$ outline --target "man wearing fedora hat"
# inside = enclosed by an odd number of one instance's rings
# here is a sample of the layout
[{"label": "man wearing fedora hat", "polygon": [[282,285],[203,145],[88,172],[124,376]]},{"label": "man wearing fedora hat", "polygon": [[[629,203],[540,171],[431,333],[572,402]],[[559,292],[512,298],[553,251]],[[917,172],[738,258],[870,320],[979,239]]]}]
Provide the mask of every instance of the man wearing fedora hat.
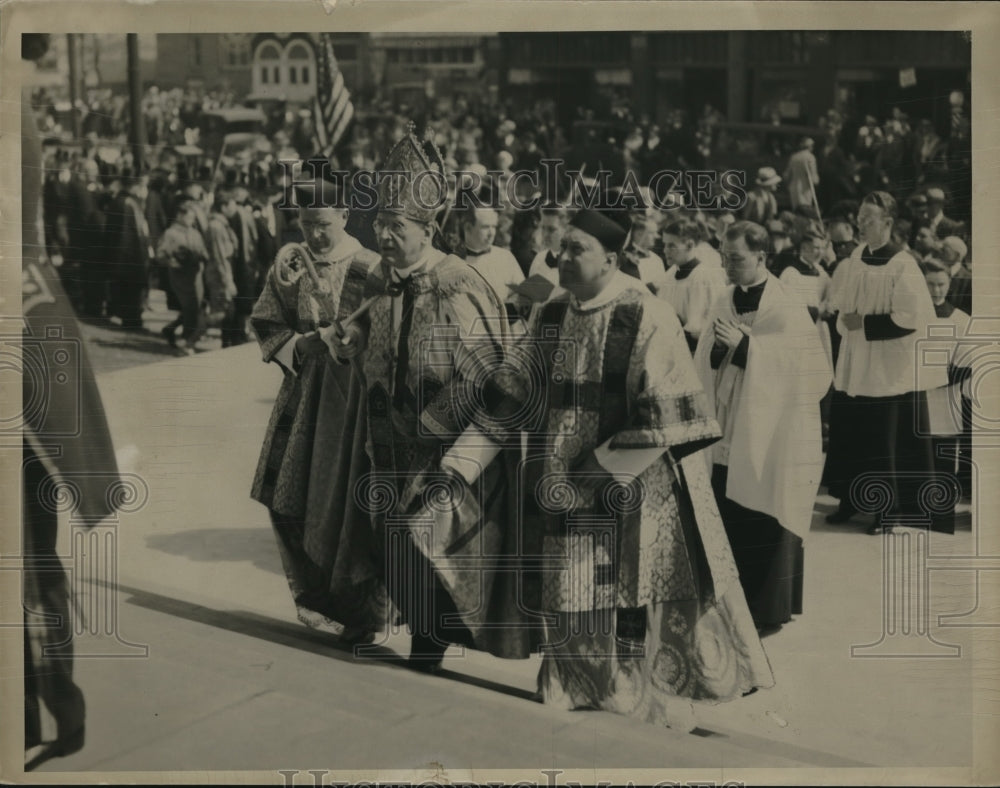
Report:
[{"label": "man wearing fedora hat", "polygon": [[761,167],[758,171],[754,187],[747,195],[747,202],[743,212],[743,219],[764,226],[778,215],[778,207],[775,193],[782,180],[773,167]]}]

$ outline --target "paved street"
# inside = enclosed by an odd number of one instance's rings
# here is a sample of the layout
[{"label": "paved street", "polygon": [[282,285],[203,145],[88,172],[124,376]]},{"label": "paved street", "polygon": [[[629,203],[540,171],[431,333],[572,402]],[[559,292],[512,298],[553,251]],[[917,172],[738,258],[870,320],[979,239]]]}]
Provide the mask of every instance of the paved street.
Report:
[{"label": "paved street", "polygon": [[[174,310],[167,310],[165,292],[154,289],[149,292],[149,308],[143,316],[144,331],[130,331],[122,329],[117,319],[84,318],[80,320],[81,331],[87,342],[87,350],[96,373],[101,374],[157,362],[183,355],[176,349],[170,347],[159,331],[178,314]],[[221,349],[221,341],[218,329],[210,329],[199,343],[199,350],[205,351]]]},{"label": "paved street", "polygon": [[[504,662],[479,654],[456,655],[440,678],[416,675],[396,663],[406,653],[407,637],[395,633],[367,660],[356,660],[331,637],[297,624],[264,508],[247,497],[261,441],[280,374],[261,363],[255,344],[175,359],[151,346],[164,344],[156,332],[169,315],[160,309],[146,316],[153,333],[131,336],[125,348],[109,336],[114,329],[88,326],[91,353],[122,466],[148,486],[148,500],[135,512],[123,514],[115,530],[117,570],[95,553],[77,559],[84,577],[82,606],[95,626],[111,619],[104,585],[116,570],[120,593],[113,596],[119,641],[82,637],[78,650],[107,658],[78,659],[77,673],[89,705],[87,745],[79,754],[46,763],[40,771],[155,771],[183,767],[188,770],[398,770],[427,776],[442,768],[450,779],[468,779],[473,768],[650,768],[669,780],[673,769],[704,766],[721,779],[753,767],[963,766],[972,760],[970,630],[938,626],[938,614],[967,612],[975,607],[972,572],[943,570],[930,574],[928,632],[918,606],[909,612],[917,629],[883,643],[883,653],[919,653],[940,658],[852,658],[851,647],[883,640],[883,549],[887,544],[899,566],[915,568],[918,531],[890,541],[864,534],[864,524],[834,527],[821,522],[834,502],[821,496],[806,550],[805,614],[764,641],[778,685],[730,704],[697,709],[699,727],[692,735],[646,726],[606,712],[557,712],[532,700],[537,661]],[[954,536],[930,535],[928,547],[934,557],[974,553],[968,513]],[[65,555],[74,549],[64,528]]]}]

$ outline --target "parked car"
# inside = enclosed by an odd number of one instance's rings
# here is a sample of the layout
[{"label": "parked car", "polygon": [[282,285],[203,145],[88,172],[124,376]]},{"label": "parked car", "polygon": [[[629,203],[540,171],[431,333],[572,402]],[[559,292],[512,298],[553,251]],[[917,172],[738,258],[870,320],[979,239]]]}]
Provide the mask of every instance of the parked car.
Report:
[{"label": "parked car", "polygon": [[236,161],[244,150],[252,150],[262,142],[267,143],[265,132],[266,116],[259,108],[238,107],[232,108],[203,111],[198,118],[199,130],[198,144],[211,159],[216,160],[223,159],[222,164],[226,164],[227,160]]}]

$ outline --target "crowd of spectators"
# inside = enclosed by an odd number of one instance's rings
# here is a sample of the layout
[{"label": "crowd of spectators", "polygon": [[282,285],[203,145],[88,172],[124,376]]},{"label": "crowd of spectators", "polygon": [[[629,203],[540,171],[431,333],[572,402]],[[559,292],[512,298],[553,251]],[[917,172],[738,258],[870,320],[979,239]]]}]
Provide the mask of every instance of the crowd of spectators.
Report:
[{"label": "crowd of spectators", "polygon": [[[182,203],[194,201],[207,254],[214,253],[207,232],[211,212],[225,213],[219,199],[232,197],[239,210],[227,219],[238,241],[233,252],[243,273],[220,278],[244,283],[235,306],[217,296],[206,320],[229,313],[243,315],[276,251],[283,244],[300,238],[294,212],[279,209],[289,176],[277,163],[282,159],[309,159],[317,148],[309,109],[275,106],[267,113],[266,141],[248,162],[221,167],[207,156],[198,161],[175,154],[173,146],[198,144],[199,113],[237,105],[238,97],[229,91],[161,90],[153,85],[144,92],[143,111],[149,150],[144,166],[137,168],[129,145],[127,100],[105,92],[91,92],[81,106],[83,139],[75,146],[49,146],[44,205],[48,247],[80,312],[93,318],[117,316],[126,327],[141,327],[142,304],[133,293],[121,296],[120,277],[169,290],[169,266],[156,249]],[[950,127],[941,131],[927,118],[910,119],[898,108],[888,108],[884,118],[852,118],[832,109],[819,120],[816,136],[804,138],[775,133],[759,134],[747,162],[745,207],[734,212],[696,208],[683,180],[659,207],[637,212],[648,232],[639,255],[666,259],[660,228],[681,215],[701,229],[703,244],[717,244],[721,228],[736,218],[748,218],[768,228],[775,248],[772,260],[779,269],[813,233],[824,239],[822,257],[831,271],[857,238],[855,222],[860,196],[876,188],[892,193],[904,210],[896,227],[896,238],[919,259],[948,263],[961,307],[968,312],[971,263],[969,123],[962,92],[949,96]],[[376,101],[356,107],[356,119],[329,165],[340,170],[374,170],[411,124],[429,132],[449,171],[475,172],[501,194],[514,171],[541,171],[543,159],[560,159],[566,171],[581,170],[584,181],[598,170],[609,170],[614,185],[632,171],[643,184],[658,170],[688,171],[712,166],[713,152],[735,144],[720,112],[707,104],[695,118],[676,110],[657,123],[620,100],[602,114],[580,106],[569,123],[560,116],[555,100],[540,97],[529,104],[459,97],[419,107]],[[543,211],[519,211],[508,205],[499,214],[493,246],[510,250],[526,275],[538,255],[552,249],[543,236]],[[51,98],[35,96],[43,134],[64,132]],[[464,251],[458,211],[444,222],[443,237],[459,254]],[[573,183],[564,180],[543,201],[573,201]],[[241,326],[227,324],[229,345],[245,337]],[[375,242],[356,218],[352,230],[369,246]],[[133,253],[145,258],[138,263],[123,258]]]}]

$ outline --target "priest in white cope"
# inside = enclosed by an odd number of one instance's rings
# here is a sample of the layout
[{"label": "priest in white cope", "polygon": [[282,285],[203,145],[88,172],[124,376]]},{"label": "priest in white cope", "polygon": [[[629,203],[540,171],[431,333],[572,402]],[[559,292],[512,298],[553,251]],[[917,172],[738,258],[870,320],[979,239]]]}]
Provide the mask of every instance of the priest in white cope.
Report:
[{"label": "priest in white cope", "polygon": [[712,465],[712,483],[751,613],[758,628],[769,629],[783,625],[802,612],[804,545],[823,468],[820,401],[829,388],[832,373],[825,349],[801,300],[766,269],[769,237],[765,227],[742,220],[728,228],[722,246],[723,263],[731,285],[715,303],[695,354],[695,364],[723,431],[723,439],[704,452]]},{"label": "priest in white cope", "polygon": [[839,508],[827,517],[828,523],[846,523],[858,510],[856,503],[866,492],[857,488],[877,476],[888,485],[892,500],[888,509],[876,517],[870,533],[889,531],[901,516],[929,517],[932,530],[953,530],[953,516],[926,513],[921,503],[921,488],[935,481],[931,441],[914,426],[928,424],[927,390],[948,384],[946,367],[923,365],[916,342],[928,336],[928,327],[937,317],[920,268],[912,256],[891,243],[891,233],[898,210],[893,196],[878,190],[864,197],[857,217],[862,243],[836,270],[832,284],[831,306],[839,312],[837,327],[842,339],[836,367],[827,476],[830,494],[840,499]]},{"label": "priest in white cope", "polygon": [[460,438],[442,461],[472,480],[480,467],[487,467],[498,445],[520,445],[522,428],[527,448],[518,479],[522,509],[517,520],[524,557],[543,556],[539,573],[524,572],[522,604],[543,614],[544,630],[539,686],[544,702],[567,708],[602,708],[660,725],[688,730],[695,724],[691,700],[735,700],[756,687],[772,686],[773,678],[738,581],[738,575],[699,450],[719,440],[720,428],[711,414],[677,317],[669,306],[651,295],[641,282],[619,270],[619,256],[628,236],[627,213],[582,209],[572,219],[559,256],[560,285],[568,292],[533,310],[526,338],[510,362],[499,369],[485,388],[485,400],[493,403],[494,428],[485,418]]}]

